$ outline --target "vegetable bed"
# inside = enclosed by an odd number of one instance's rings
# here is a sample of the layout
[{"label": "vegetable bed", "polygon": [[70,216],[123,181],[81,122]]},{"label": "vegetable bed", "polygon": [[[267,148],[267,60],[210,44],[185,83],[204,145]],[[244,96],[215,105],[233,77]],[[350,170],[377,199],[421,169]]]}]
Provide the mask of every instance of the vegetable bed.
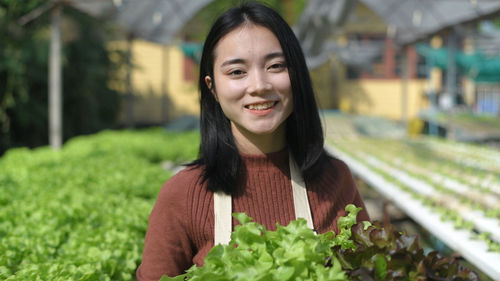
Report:
[{"label": "vegetable bed", "polygon": [[[327,123],[330,133],[328,137],[327,146],[331,152],[347,162],[353,171],[383,194],[416,221],[456,251],[483,270],[494,279],[500,278],[500,272],[497,265],[500,261],[500,151],[493,149],[471,144],[460,143],[427,137],[411,138],[375,138],[351,133],[349,137],[343,137],[343,132],[334,130],[340,121],[343,128],[349,127],[349,120],[337,118],[329,118]],[[433,216],[439,218],[434,221]]]},{"label": "vegetable bed", "polygon": [[465,161],[457,154],[440,145],[436,140],[428,141],[420,139],[416,140],[406,140],[360,139],[355,142],[343,142],[337,141],[333,146],[347,153],[373,170],[399,185],[408,192],[443,214],[443,218],[455,220],[456,227],[472,229],[484,234],[480,236],[489,243],[491,250],[500,252],[500,173],[496,171],[500,166],[495,166],[493,161],[480,161],[479,155],[470,161]]},{"label": "vegetable bed", "polygon": [[166,160],[177,162],[187,161],[195,157],[198,149],[199,133],[166,133],[161,128],[137,131],[105,131],[95,135],[74,138],[67,142],[60,152],[46,147],[31,150],[24,148],[9,150],[0,160],[0,280],[135,280],[135,269],[140,261],[148,217],[161,185],[172,174],[162,169],[160,163]]}]

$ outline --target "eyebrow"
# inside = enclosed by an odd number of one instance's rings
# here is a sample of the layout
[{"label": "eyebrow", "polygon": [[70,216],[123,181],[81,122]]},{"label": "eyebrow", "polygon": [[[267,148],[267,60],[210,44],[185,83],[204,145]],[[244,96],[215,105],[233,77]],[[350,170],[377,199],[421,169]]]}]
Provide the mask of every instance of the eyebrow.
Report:
[{"label": "eyebrow", "polygon": [[267,55],[265,57],[266,60],[272,59],[278,57],[284,57],[284,54],[281,52],[272,52],[274,53],[270,53]]},{"label": "eyebrow", "polygon": [[223,67],[228,65],[235,64],[244,63],[245,61],[246,60],[239,58],[235,58],[237,59],[231,59],[223,62],[220,67]]},{"label": "eyebrow", "polygon": [[[245,63],[245,60],[240,58],[234,58],[236,59],[231,59],[223,62],[220,67],[222,67],[233,64]],[[281,52],[273,52],[266,55],[265,58],[266,61],[277,57],[284,57],[284,54]]]}]

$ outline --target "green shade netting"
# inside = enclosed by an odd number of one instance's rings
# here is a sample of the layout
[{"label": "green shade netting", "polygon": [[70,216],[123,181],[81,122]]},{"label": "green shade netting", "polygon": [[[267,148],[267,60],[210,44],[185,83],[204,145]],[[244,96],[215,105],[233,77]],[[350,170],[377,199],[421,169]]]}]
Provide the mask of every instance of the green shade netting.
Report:
[{"label": "green shade netting", "polygon": [[[477,53],[468,54],[457,50],[455,54],[455,63],[460,71],[477,82],[500,82],[500,56],[488,56],[484,54],[476,52]],[[448,50],[444,48],[433,48],[426,44],[420,44],[415,47],[418,53],[426,57],[428,63],[433,66],[446,70],[448,66]]]},{"label": "green shade netting", "polygon": [[180,45],[180,46],[184,55],[192,59],[198,64],[200,63],[202,50],[203,48],[203,44],[199,43],[191,43],[185,42]]}]

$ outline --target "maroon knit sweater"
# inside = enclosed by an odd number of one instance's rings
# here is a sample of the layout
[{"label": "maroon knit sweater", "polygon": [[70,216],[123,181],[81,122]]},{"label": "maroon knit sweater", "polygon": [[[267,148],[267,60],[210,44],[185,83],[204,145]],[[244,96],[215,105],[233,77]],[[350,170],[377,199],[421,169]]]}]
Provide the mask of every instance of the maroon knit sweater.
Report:
[{"label": "maroon knit sweater", "polygon": [[[201,184],[201,168],[191,168],[185,169],[167,181],[162,188],[150,216],[142,262],[137,271],[137,277],[139,281],[159,280],[162,275],[175,276],[181,274],[193,264],[202,265],[204,257],[213,246],[214,234],[214,226],[213,193],[207,190],[206,184]],[[259,156],[251,155],[242,155],[246,177],[241,177],[238,183],[236,192],[232,197],[233,212],[244,212],[269,230],[276,230],[276,223],[286,225],[295,218],[293,198],[288,161],[288,151],[286,150]],[[370,220],[346,163],[337,159],[331,158],[322,177],[313,182],[306,182],[309,201],[315,229],[321,234],[331,230],[338,231],[337,222],[339,217],[345,215],[344,209],[347,204],[352,203],[364,209],[358,215],[358,220]],[[233,219],[233,227],[239,222]]]}]

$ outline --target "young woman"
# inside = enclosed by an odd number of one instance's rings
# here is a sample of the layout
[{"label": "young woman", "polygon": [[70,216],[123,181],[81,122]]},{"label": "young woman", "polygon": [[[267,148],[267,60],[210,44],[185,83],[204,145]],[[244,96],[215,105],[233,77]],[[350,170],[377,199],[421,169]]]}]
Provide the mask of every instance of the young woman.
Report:
[{"label": "young woman", "polygon": [[[332,230],[337,231],[337,219],[345,214],[344,207],[350,203],[365,208],[348,167],[341,161],[327,155],[323,148],[324,142],[323,133],[308,71],[299,43],[290,27],[274,10],[257,3],[248,3],[228,10],[216,20],[205,41],[201,62],[199,84],[201,95],[201,135],[200,158],[166,182],[163,186],[150,216],[142,263],[137,271],[138,280],[157,280],[163,275],[175,276],[181,274],[193,264],[202,265],[204,257],[213,246],[217,227],[214,212],[220,211],[214,200],[223,194],[229,195],[229,212],[244,212],[257,222],[272,230],[276,229],[276,223],[286,225],[297,216],[296,202],[302,200],[295,195],[296,182],[305,182],[304,196],[311,226],[320,233]],[[368,214],[364,210],[358,214],[358,220],[369,220]],[[233,219],[229,227],[236,225],[237,221]]]}]

